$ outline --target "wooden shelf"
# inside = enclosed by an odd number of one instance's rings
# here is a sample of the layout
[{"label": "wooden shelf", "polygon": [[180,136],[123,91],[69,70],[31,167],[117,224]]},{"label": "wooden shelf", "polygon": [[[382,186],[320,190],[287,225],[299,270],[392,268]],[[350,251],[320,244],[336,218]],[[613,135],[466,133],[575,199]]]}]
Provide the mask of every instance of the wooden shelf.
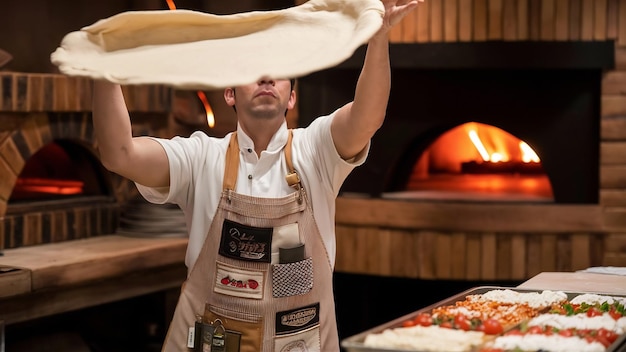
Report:
[{"label": "wooden shelf", "polygon": [[0,275],[0,318],[9,324],[60,313],[173,288],[180,287],[186,276],[187,269],[184,264],[187,242],[187,238],[166,238],[128,237],[116,235],[107,235],[85,239],[6,250],[2,259],[2,266],[20,269]]}]

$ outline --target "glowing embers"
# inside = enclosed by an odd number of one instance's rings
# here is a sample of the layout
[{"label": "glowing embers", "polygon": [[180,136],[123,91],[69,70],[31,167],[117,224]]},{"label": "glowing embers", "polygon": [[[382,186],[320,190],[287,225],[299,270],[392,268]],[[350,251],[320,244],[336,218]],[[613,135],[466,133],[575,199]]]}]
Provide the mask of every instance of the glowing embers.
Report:
[{"label": "glowing embers", "polygon": [[98,162],[92,154],[80,145],[66,140],[58,140],[44,146],[28,159],[16,181],[10,198],[9,203],[28,201],[57,199],[76,196],[99,195],[107,193],[103,184],[101,169]]},{"label": "glowing embers", "polygon": [[474,122],[470,122],[456,127],[439,136],[421,155],[416,163],[406,188],[407,191],[429,192],[429,197],[458,199],[467,198],[474,200],[521,201],[553,201],[553,194],[549,179],[543,170],[540,157],[530,144],[496,127]]}]

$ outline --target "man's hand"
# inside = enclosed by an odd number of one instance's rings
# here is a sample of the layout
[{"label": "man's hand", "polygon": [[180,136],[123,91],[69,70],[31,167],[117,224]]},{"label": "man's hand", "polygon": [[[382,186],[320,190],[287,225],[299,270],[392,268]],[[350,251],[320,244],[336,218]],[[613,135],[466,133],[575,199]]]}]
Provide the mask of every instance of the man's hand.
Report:
[{"label": "man's hand", "polygon": [[380,0],[383,2],[385,9],[385,13],[383,19],[383,23],[381,28],[379,32],[381,34],[387,34],[390,29],[395,25],[400,22],[403,18],[417,6],[419,2],[423,2],[425,0]]}]

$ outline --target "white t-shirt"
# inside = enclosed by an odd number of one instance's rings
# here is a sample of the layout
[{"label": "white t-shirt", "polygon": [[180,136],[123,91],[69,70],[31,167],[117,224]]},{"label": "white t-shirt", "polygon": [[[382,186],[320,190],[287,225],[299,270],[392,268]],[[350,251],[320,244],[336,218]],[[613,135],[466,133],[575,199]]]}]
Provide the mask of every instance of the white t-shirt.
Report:
[{"label": "white t-shirt", "polygon": [[[169,159],[170,175],[170,188],[150,188],[137,184],[138,190],[148,201],[159,204],[168,203],[178,204],[185,214],[189,235],[189,241],[185,262],[188,268],[192,268],[198,256],[215,214],[221,195],[226,153],[232,133],[222,138],[209,137],[204,132],[195,132],[189,138],[177,137],[170,139],[153,138],[163,146]],[[335,235],[335,201],[342,184],[351,171],[365,161],[369,149],[369,145],[355,158],[348,162],[341,158],[335,148],[330,129],[333,114],[315,119],[307,128],[294,129],[292,144],[293,163],[312,204],[315,221],[323,238],[331,263],[334,267],[336,250]],[[240,161],[236,188],[236,192],[257,197],[274,198],[285,196],[295,191],[286,182],[287,168],[282,150],[287,141],[288,131],[285,121],[260,157],[256,155],[253,142],[238,125],[237,133],[240,150]]]}]

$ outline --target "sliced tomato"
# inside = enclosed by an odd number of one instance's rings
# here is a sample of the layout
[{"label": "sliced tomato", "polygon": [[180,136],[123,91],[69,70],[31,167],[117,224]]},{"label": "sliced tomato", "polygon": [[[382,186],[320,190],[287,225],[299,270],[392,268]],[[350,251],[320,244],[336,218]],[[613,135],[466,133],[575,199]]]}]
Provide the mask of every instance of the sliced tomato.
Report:
[{"label": "sliced tomato", "polygon": [[486,334],[493,335],[499,334],[503,332],[503,328],[501,324],[498,320],[490,318],[491,319],[486,319],[483,323],[484,327],[484,331]]},{"label": "sliced tomato", "polygon": [[527,331],[527,333],[532,334],[543,334],[544,332],[544,331],[543,327],[539,326],[530,326]]}]

